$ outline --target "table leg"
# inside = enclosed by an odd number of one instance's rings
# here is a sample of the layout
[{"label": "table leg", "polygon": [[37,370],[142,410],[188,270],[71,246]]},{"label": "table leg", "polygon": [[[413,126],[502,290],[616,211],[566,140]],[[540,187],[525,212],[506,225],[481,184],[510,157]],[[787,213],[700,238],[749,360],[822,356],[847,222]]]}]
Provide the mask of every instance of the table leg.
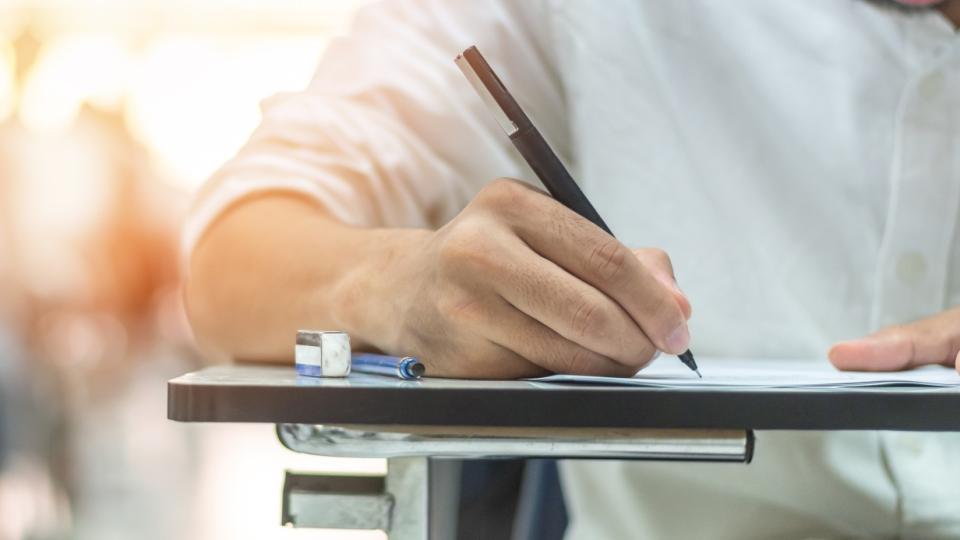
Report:
[{"label": "table leg", "polygon": [[389,540],[436,540],[456,537],[457,513],[458,507],[460,462],[456,460],[440,460],[421,457],[388,458],[386,481],[386,492],[393,497],[394,503],[388,534]]},{"label": "table leg", "polygon": [[393,497],[394,503],[388,534],[389,540],[428,540],[429,482],[429,468],[428,459],[423,457],[388,459],[386,482],[386,492]]},{"label": "table leg", "polygon": [[439,540],[457,538],[462,460],[446,459],[430,459],[428,463],[430,487],[429,499],[429,533],[431,540]]}]

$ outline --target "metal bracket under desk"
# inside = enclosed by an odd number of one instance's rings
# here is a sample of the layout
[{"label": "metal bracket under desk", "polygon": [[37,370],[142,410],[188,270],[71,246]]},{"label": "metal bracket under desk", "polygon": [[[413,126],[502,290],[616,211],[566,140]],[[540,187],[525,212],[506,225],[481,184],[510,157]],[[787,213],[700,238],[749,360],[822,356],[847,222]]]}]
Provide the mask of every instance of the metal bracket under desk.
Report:
[{"label": "metal bracket under desk", "polygon": [[385,530],[391,540],[420,540],[455,537],[460,460],[492,457],[509,458],[611,459],[708,461],[750,463],[755,442],[752,431],[628,429],[599,428],[400,426],[327,426],[304,424],[278,424],[276,434],[285,447],[296,452],[327,456],[388,458],[387,477],[322,475],[287,473],[283,496],[283,524],[304,528],[377,529]]},{"label": "metal bracket under desk", "polygon": [[[561,384],[517,380],[493,381],[428,378],[420,381],[404,381],[374,375],[354,374],[345,379],[299,378],[291,366],[233,364],[213,366],[172,379],[168,384],[168,419],[184,422],[234,422],[279,424],[280,441],[294,451],[333,456],[386,457],[392,470],[375,485],[347,481],[334,486],[326,480],[294,480],[290,485],[289,523],[304,526],[330,522],[330,518],[307,520],[318,492],[379,496],[365,502],[381,520],[361,519],[366,526],[387,527],[391,538],[421,538],[440,528],[425,525],[406,536],[398,516],[416,516],[421,524],[444,513],[432,511],[443,496],[456,505],[456,498],[437,495],[444,483],[461,459],[492,456],[517,457],[643,459],[747,462],[753,453],[752,434],[741,427],[775,430],[869,430],[960,431],[960,390],[895,387],[853,390],[776,388],[650,388]],[[413,512],[398,510],[400,484],[391,483],[405,468],[426,497],[403,497],[404,502],[428,500]],[[738,431],[689,431],[666,429],[680,426]],[[567,427],[558,429],[536,427],[556,422]],[[468,427],[446,427],[451,420]],[[342,427],[320,427],[313,424],[328,424]],[[459,493],[455,481],[451,493]]]},{"label": "metal bracket under desk", "polygon": [[385,531],[391,540],[418,540],[456,538],[456,512],[458,507],[460,462],[453,460],[436,460],[425,457],[389,458],[386,477],[326,475],[286,472],[283,494],[282,524],[300,528],[356,529],[377,529]]}]

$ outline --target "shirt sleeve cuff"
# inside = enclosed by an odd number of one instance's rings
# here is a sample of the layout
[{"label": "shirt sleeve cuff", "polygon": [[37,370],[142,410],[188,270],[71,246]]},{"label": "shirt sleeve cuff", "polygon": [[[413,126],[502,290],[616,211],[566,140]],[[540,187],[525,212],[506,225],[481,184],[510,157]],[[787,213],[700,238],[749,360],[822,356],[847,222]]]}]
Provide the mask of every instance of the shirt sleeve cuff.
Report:
[{"label": "shirt sleeve cuff", "polygon": [[364,219],[357,212],[348,210],[351,206],[343,202],[350,194],[334,194],[323,188],[314,181],[296,178],[278,179],[270,179],[235,181],[227,180],[219,185],[209,193],[201,196],[189,211],[184,225],[180,250],[180,259],[184,272],[188,272],[190,256],[203,236],[214,222],[230,208],[243,200],[270,193],[291,193],[304,196],[319,203],[332,217],[346,224],[358,226],[363,225]]}]

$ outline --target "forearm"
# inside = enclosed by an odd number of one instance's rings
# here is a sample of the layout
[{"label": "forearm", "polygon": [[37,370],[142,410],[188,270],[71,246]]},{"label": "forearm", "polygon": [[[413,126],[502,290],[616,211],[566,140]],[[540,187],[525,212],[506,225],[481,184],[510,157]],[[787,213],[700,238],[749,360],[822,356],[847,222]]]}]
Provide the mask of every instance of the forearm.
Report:
[{"label": "forearm", "polygon": [[415,229],[364,229],[347,226],[330,217],[316,204],[290,196],[272,195],[246,202],[231,210],[213,226],[194,251],[185,293],[188,313],[200,346],[217,354],[240,360],[291,362],[295,332],[301,328],[345,330],[350,333],[355,348],[370,347],[388,348],[390,344],[389,320],[394,317],[387,282],[399,276],[388,270],[429,232]]},{"label": "forearm", "polygon": [[435,376],[513,378],[552,372],[630,376],[650,361],[657,349],[675,353],[687,349],[687,339],[675,344],[671,338],[680,329],[685,336],[689,304],[676,287],[668,256],[655,250],[631,251],[599,228],[546,195],[514,180],[491,181],[458,215],[438,230],[355,228],[339,223],[306,199],[276,195],[253,200],[236,207],[213,225],[194,251],[186,294],[188,313],[202,347],[237,360],[291,361],[296,330],[304,328],[348,331],[354,348],[370,347],[390,353],[417,355]]}]

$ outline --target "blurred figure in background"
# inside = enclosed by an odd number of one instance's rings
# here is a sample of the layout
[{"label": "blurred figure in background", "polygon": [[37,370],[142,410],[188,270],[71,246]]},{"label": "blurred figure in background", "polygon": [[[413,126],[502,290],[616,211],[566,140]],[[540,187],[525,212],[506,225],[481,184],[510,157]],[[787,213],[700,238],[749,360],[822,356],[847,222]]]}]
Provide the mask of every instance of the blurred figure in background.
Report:
[{"label": "blurred figure in background", "polygon": [[[27,293],[22,286],[17,254],[18,237],[15,221],[18,174],[15,165],[15,145],[26,133],[15,114],[0,126],[0,540],[15,540],[26,537],[53,538],[66,534],[67,508],[65,501],[63,455],[64,450],[62,404],[58,400],[60,385],[50,366],[35,362],[27,347],[28,318],[31,308]],[[15,99],[41,45],[31,31],[25,31],[14,41],[15,65]]]},{"label": "blurred figure in background", "polygon": [[[145,150],[129,133],[122,110],[104,110],[85,104],[68,130],[61,133],[37,133],[26,128],[19,118],[15,101],[14,114],[0,126],[0,381],[5,423],[2,442],[6,457],[0,468],[0,540],[28,538],[126,538],[134,528],[140,538],[178,538],[190,524],[181,512],[191,490],[190,441],[173,435],[163,418],[164,380],[190,367],[189,340],[180,313],[174,236],[184,196],[157,181],[149,169]],[[13,42],[16,61],[15,93],[19,96],[43,43],[28,29]]]},{"label": "blurred figure in background", "polygon": [[[258,101],[281,90],[300,88],[311,78],[316,57],[334,35],[344,30],[356,0],[196,3],[95,1],[53,2],[0,2],[0,418],[4,418],[0,472],[0,540],[120,539],[197,539],[260,540],[298,534],[276,526],[283,468],[361,469],[375,474],[382,463],[336,463],[322,458],[298,459],[277,444],[269,426],[190,426],[166,421],[166,380],[198,367],[182,312],[173,238],[189,191],[241,145],[259,118]],[[235,489],[234,480],[242,474],[244,490]]]}]

